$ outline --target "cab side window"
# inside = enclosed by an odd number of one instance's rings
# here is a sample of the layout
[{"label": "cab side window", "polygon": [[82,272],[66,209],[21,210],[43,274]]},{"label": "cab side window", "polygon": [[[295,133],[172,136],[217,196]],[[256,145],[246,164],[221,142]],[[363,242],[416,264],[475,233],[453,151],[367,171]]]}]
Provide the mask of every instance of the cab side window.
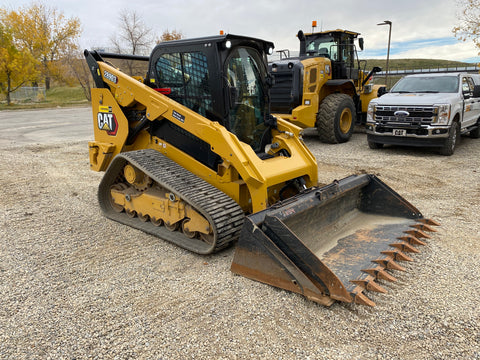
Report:
[{"label": "cab side window", "polygon": [[156,61],[156,74],[158,86],[161,88],[163,92],[176,101],[202,115],[208,117],[208,114],[212,112],[212,97],[209,86],[209,76],[206,56],[201,52],[185,52],[181,53],[172,53],[164,54]]}]

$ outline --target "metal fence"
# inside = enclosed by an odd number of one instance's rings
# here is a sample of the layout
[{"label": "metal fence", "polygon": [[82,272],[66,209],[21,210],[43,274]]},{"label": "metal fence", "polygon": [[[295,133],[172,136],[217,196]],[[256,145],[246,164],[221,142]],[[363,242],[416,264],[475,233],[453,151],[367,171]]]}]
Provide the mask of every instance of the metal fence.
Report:
[{"label": "metal fence", "polygon": [[[401,76],[410,74],[425,73],[433,73],[456,72],[460,72],[479,73],[480,69],[478,65],[473,64],[469,66],[463,66],[433,67],[414,69],[409,69],[405,70],[401,69],[389,69],[388,75],[401,75]],[[378,76],[385,76],[385,70],[376,74]]]},{"label": "metal fence", "polygon": [[473,64],[468,66],[456,66],[442,67],[438,66],[436,67],[431,67],[412,69],[399,69],[397,68],[389,69],[388,74],[388,78],[387,83],[385,83],[386,75],[386,71],[379,72],[373,75],[373,83],[378,84],[385,84],[389,90],[398,80],[407,75],[418,74],[447,73],[459,72],[476,73],[480,73],[480,68],[477,64]]},{"label": "metal fence", "polygon": [[45,87],[21,87],[14,92],[10,94],[11,101],[18,102],[35,102],[45,100],[46,96],[46,91]]}]

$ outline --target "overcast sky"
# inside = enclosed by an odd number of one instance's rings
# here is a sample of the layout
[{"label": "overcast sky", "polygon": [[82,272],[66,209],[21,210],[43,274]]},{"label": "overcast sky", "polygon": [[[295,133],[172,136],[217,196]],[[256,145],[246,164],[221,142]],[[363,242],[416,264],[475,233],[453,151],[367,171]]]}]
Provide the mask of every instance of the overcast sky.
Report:
[{"label": "overcast sky", "polygon": [[[222,1],[218,0],[134,0],[51,0],[43,2],[63,12],[67,18],[78,17],[82,25],[81,46],[87,48],[108,47],[119,23],[119,14],[123,9],[134,10],[144,18],[144,23],[160,36],[165,29],[181,31],[188,38],[218,34],[220,30],[234,34],[251,36],[273,41],[277,50],[282,49],[298,50],[298,41],[296,35],[299,29],[310,32],[312,20],[317,20],[317,30],[345,29],[361,33],[364,38],[365,50],[359,54],[361,58],[386,58],[389,26],[376,26],[386,20],[392,21],[392,32],[390,58],[425,58],[455,60],[474,62],[479,62],[478,51],[471,41],[465,42],[458,41],[453,35],[452,28],[459,24],[458,16],[460,9],[456,0],[406,0],[360,1],[356,0],[320,1],[295,0],[291,1],[259,0]],[[31,5],[33,1],[21,0],[0,0],[1,7],[11,9]]]}]

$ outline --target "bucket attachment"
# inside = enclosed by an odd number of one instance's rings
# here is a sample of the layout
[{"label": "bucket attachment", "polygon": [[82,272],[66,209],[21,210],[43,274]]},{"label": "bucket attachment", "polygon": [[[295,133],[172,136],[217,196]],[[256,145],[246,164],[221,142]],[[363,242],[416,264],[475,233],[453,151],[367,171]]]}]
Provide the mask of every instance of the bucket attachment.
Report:
[{"label": "bucket attachment", "polygon": [[246,218],[237,246],[231,268],[232,272],[261,282],[304,295],[311,300],[327,306],[336,301],[351,302],[372,306],[376,304],[364,294],[364,290],[386,292],[375,280],[397,281],[387,270],[406,270],[397,262],[412,261],[411,255],[418,252],[417,246],[426,244],[421,239],[429,238],[426,232],[434,231],[432,227],[440,224],[423,217],[417,209],[375,176],[366,174],[351,176],[321,188],[315,187],[260,212],[251,215]]}]

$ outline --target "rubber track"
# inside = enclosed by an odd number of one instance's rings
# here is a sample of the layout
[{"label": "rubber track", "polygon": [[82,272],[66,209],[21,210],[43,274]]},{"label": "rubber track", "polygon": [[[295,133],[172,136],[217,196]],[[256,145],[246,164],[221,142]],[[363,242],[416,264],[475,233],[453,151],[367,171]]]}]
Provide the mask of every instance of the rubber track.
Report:
[{"label": "rubber track", "polygon": [[[244,213],[238,204],[227,195],[197,176],[177,164],[157,151],[149,149],[126,152],[117,155],[108,168],[100,184],[98,194],[100,206],[107,217],[114,220],[141,230],[173,243],[186,249],[201,254],[207,254],[219,251],[238,239],[244,220]],[[208,244],[198,239],[189,239],[180,231],[171,232],[163,226],[156,227],[149,221],[143,222],[136,218],[129,218],[124,212],[118,213],[113,210],[110,203],[110,187],[117,182],[122,173],[126,163],[130,163],[145,173],[161,186],[171,192],[190,205],[207,219],[211,225],[214,233],[214,239],[213,244]]]}]

